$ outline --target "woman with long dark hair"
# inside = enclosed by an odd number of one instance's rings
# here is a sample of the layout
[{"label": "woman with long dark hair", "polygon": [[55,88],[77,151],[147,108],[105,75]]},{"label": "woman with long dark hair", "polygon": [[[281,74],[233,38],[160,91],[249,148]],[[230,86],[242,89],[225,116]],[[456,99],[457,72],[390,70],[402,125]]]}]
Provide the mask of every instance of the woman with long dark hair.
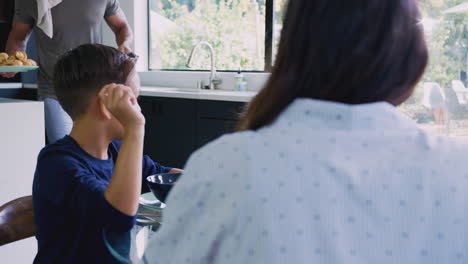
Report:
[{"label": "woman with long dark hair", "polygon": [[149,249],[147,258],[156,263],[426,263],[455,263],[468,261],[468,234],[463,223],[468,221],[467,146],[450,139],[433,136],[418,128],[416,124],[398,111],[396,107],[407,99],[422,75],[429,59],[416,0],[290,0],[283,28],[276,64],[266,86],[247,107],[238,126],[238,133],[222,137],[194,154],[188,163],[186,172],[168,197],[163,225]]}]

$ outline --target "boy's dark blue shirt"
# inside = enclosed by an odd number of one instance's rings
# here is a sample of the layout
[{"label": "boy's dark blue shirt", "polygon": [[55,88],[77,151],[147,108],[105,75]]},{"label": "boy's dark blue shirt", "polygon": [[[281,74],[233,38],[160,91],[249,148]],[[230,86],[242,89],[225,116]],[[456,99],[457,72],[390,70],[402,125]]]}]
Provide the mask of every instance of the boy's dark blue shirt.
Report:
[{"label": "boy's dark blue shirt", "polygon": [[[36,237],[38,241],[38,253],[33,263],[116,263],[104,245],[102,233],[103,228],[116,231],[127,231],[132,228],[135,223],[135,216],[128,216],[112,207],[104,197],[104,192],[110,181],[121,144],[119,141],[113,141],[109,147],[109,160],[100,160],[93,157],[83,150],[73,138],[67,136],[53,144],[46,146],[39,154],[33,185],[33,200],[36,228]],[[143,165],[143,179],[150,175],[167,172],[171,169],[160,165],[152,161],[148,156],[144,156]]]}]

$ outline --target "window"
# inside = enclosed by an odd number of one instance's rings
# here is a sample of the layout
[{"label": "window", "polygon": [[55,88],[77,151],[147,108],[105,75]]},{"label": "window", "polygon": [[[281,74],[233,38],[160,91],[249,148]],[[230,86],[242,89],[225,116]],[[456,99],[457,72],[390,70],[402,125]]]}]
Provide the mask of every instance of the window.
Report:
[{"label": "window", "polygon": [[402,111],[416,121],[422,127],[443,134],[459,137],[468,137],[468,85],[467,81],[468,59],[468,4],[460,5],[467,0],[419,0],[421,11],[423,15],[422,23],[425,29],[427,43],[429,47],[430,62],[423,78],[412,97],[400,107]]},{"label": "window", "polygon": [[[235,71],[240,67],[245,71],[268,71],[274,62],[280,37],[287,0],[149,0],[150,18],[150,69],[155,70],[210,70],[209,51],[204,48],[199,49],[193,60],[193,67],[189,69],[186,64],[192,48],[198,42],[204,40],[209,42],[215,47],[217,59],[217,69],[223,71]],[[430,61],[425,75],[416,88],[413,96],[401,106],[400,110],[416,121],[422,127],[439,133],[468,138],[468,14],[466,0],[418,0],[423,17],[421,22],[424,26],[430,54]]]},{"label": "window", "polygon": [[[273,15],[273,0],[149,0],[150,20],[151,25],[150,30],[150,70],[206,70],[210,69],[209,51],[205,48],[199,49],[193,58],[193,67],[189,69],[186,64],[192,48],[199,41],[207,41],[212,44],[216,52],[216,65],[218,70],[235,71],[240,67],[246,71],[264,71],[270,68],[273,49],[273,35],[278,36],[272,32],[274,23],[276,33],[280,27],[276,27],[279,23],[281,9],[277,8],[283,0],[277,0],[275,11]],[[273,23],[274,16],[278,19]]]}]

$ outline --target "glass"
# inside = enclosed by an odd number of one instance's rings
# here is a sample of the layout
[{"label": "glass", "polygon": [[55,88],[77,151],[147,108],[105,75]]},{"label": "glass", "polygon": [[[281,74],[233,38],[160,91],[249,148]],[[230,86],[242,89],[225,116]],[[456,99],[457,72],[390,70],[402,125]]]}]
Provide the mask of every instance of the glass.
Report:
[{"label": "glass", "polygon": [[144,254],[150,240],[154,236],[160,225],[159,224],[149,225],[139,225],[139,224],[127,232],[114,232],[104,229],[103,232],[103,239],[107,248],[113,257],[121,263],[125,263],[127,264],[143,262],[144,263],[149,263],[145,258]]},{"label": "glass", "polygon": [[[216,55],[216,66],[218,70],[238,70],[239,66],[248,71],[263,71],[265,67],[265,0],[149,0],[150,12],[150,69],[177,70],[190,70],[186,65],[188,57],[193,46],[200,41],[206,41],[213,45]],[[201,48],[194,58],[192,70],[210,70],[210,55],[208,50]]]},{"label": "glass", "polygon": [[138,211],[137,215],[136,224],[132,229],[126,232],[119,232],[103,229],[102,238],[107,248],[113,257],[121,263],[149,263],[145,258],[144,253],[148,245],[148,243],[159,228],[161,224],[162,213],[165,206],[155,198],[152,193],[144,193],[140,198]]},{"label": "glass", "polygon": [[465,0],[420,0],[419,2],[423,18],[421,22],[423,24],[429,49],[430,61],[423,78],[416,88],[413,96],[399,108],[417,122],[422,128],[454,137],[468,138],[468,91],[467,87],[468,55],[468,13],[455,10],[455,14],[448,10],[467,1]]}]

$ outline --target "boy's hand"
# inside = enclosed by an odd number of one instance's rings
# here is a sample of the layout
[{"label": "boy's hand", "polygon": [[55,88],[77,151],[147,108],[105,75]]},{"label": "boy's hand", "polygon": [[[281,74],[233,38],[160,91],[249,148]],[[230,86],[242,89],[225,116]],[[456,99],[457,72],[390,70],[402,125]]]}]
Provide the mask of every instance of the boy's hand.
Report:
[{"label": "boy's hand", "polygon": [[131,88],[123,85],[115,84],[110,84],[103,87],[99,94],[99,97],[105,106],[112,114],[122,125],[126,132],[135,130],[136,129],[144,129],[145,119],[141,112],[141,108],[138,104],[137,99]]}]

